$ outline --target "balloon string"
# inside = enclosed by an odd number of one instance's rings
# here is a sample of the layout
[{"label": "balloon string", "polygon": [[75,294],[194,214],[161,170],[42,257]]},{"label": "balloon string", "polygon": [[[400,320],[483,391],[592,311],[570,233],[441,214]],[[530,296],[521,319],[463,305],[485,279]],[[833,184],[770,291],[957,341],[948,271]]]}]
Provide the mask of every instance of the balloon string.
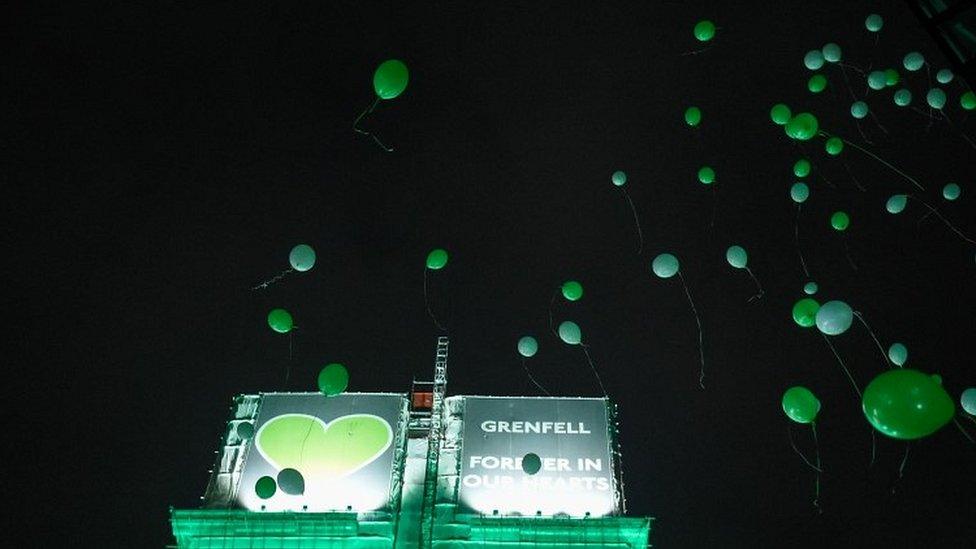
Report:
[{"label": "balloon string", "polygon": [[249,289],[253,291],[267,288],[269,286],[281,280],[286,276],[295,271],[290,268],[280,272],[278,275],[277,275]]},{"label": "balloon string", "polygon": [[682,53],[681,56],[696,55],[706,52],[713,48],[711,48],[711,46],[708,47],[696,50],[688,51]]},{"label": "balloon string", "polygon": [[[888,131],[880,122],[880,121],[873,111],[869,111],[870,116],[875,123],[877,127],[883,131],[886,135],[890,135]],[[874,144],[867,140],[866,140],[870,144]]]},{"label": "balloon string", "polygon": [[888,357],[878,339],[859,311],[853,311],[853,315],[859,320],[870,335],[877,347],[882,357],[882,361],[887,367],[891,367]]},{"label": "balloon string", "polygon": [[814,465],[802,452],[796,445],[795,441],[793,437],[792,427],[787,425],[787,430],[790,444],[793,450],[797,455],[801,457],[805,464],[813,470],[817,472],[823,472],[819,465]]},{"label": "balloon string", "polygon": [[924,201],[912,195],[908,195],[909,197],[919,201],[921,203],[933,214],[937,216],[949,228],[959,236],[969,243],[976,244],[976,241],[967,236],[946,219],[938,210]]},{"label": "balloon string", "polygon": [[[925,190],[925,188],[914,179],[905,173],[879,157],[873,153],[845,139],[841,139],[844,143],[858,150],[874,159],[890,169],[915,185],[919,190]],[[819,133],[823,136],[831,137],[829,136],[831,135],[823,131]]]},{"label": "balloon string", "polygon": [[796,209],[796,213],[794,225],[794,233],[795,245],[798,256],[806,278],[810,277],[801,249],[799,239],[799,221],[802,205],[797,202]]},{"label": "balloon string", "polygon": [[378,95],[374,102],[358,116],[354,122],[353,126],[354,132],[371,137],[375,143],[385,151],[389,153],[394,151],[394,149],[386,146],[374,135],[371,133],[358,128],[358,124],[365,115],[372,113],[381,98]]},{"label": "balloon string", "polygon": [[[976,440],[972,438],[954,416],[953,421],[957,427],[966,439],[971,443],[976,444]],[[969,418],[972,419],[974,418]]]},{"label": "balloon string", "polygon": [[625,188],[621,186],[620,188],[622,191],[632,211],[639,238],[639,244],[637,254],[640,255],[642,251],[643,241],[643,235],[637,212],[633,202],[630,197]]},{"label": "balloon string", "polygon": [[866,188],[862,185],[858,179],[851,171],[849,165],[846,161],[842,159],[841,161],[847,173],[851,178],[857,188],[862,192],[866,192]]},{"label": "balloon string", "polygon": [[958,132],[963,139],[973,148],[976,149],[976,143],[973,142],[968,135],[963,132],[960,128],[956,126],[953,122],[948,116],[943,109],[938,109],[939,112],[951,127]]},{"label": "balloon string", "polygon": [[849,92],[852,100],[857,101],[858,99],[850,85],[848,77],[845,68],[846,64],[838,63],[838,65],[841,70],[845,86]]},{"label": "balloon string", "polygon": [[748,303],[762,298],[764,294],[764,290],[758,278],[754,274],[749,267],[746,266],[745,269],[756,285],[757,287],[757,294],[749,298]]},{"label": "balloon string", "polygon": [[898,471],[898,476],[893,485],[890,492],[894,495],[904,475],[904,470],[906,466],[908,460],[910,448],[910,443],[906,442],[905,447],[905,452]]},{"label": "balloon string", "polygon": [[581,348],[582,348],[590,366],[593,373],[597,380],[602,393],[605,398],[608,396],[602,381],[601,377],[598,372],[593,361],[591,356],[588,351],[589,345],[580,343]]},{"label": "balloon string", "polygon": [[815,421],[811,422],[811,427],[815,449],[816,463],[816,469],[817,471],[815,483],[815,494],[814,505],[817,509],[819,514],[823,512],[823,511],[819,504],[820,490],[820,479],[822,471],[821,459],[819,449],[819,444]]},{"label": "balloon string", "polygon": [[289,387],[290,372],[292,363],[293,351],[293,341],[294,329],[291,331],[289,331],[289,356],[286,365],[285,379],[284,386],[284,390],[287,391]]},{"label": "balloon string", "polygon": [[300,449],[300,453],[299,466],[303,469],[304,461],[304,452],[307,440],[310,435],[312,428],[315,423],[316,419],[310,417],[308,429],[303,439]]},{"label": "balloon string", "polygon": [[822,337],[834,355],[858,396],[859,402],[863,396],[851,373],[839,355],[827,336],[821,332]]},{"label": "balloon string", "polygon": [[695,317],[698,328],[699,352],[701,365],[700,370],[699,383],[701,388],[705,389],[704,381],[705,375],[705,362],[703,350],[703,341],[702,326],[699,314],[691,296],[689,289],[680,270],[677,273],[682,283],[685,292]]},{"label": "balloon string", "polygon": [[447,330],[439,323],[432,311],[430,305],[428,295],[428,270],[426,267],[424,270],[424,297],[426,310],[428,314],[433,321],[436,327],[443,332]]},{"label": "balloon string", "polygon": [[531,382],[539,389],[548,396],[552,396],[534,377],[531,373],[528,368],[526,359],[524,357],[520,360],[522,361],[523,368]]}]

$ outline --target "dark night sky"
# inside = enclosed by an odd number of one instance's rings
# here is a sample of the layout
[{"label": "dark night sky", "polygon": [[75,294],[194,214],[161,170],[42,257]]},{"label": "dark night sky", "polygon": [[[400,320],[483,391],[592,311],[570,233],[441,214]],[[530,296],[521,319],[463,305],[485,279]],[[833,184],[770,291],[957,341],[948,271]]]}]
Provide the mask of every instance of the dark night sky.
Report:
[{"label": "dark night sky", "polygon": [[[284,389],[289,340],[268,330],[264,316],[271,307],[286,307],[296,316],[290,390],[314,390],[314,376],[327,361],[347,364],[353,391],[406,391],[413,376],[429,377],[436,331],[423,308],[423,259],[431,247],[448,248],[452,262],[431,278],[432,304],[452,336],[450,394],[535,394],[514,352],[517,338],[528,333],[540,338],[540,352],[529,364],[553,393],[594,396],[599,391],[581,352],[547,334],[547,303],[561,280],[580,279],[587,292],[580,303],[557,302],[554,316],[579,322],[611,397],[620,404],[629,513],[658,517],[652,541],[659,547],[760,546],[961,547],[976,531],[976,450],[953,425],[913,446],[902,483],[891,493],[905,445],[878,437],[878,462],[869,470],[870,434],[859,403],[822,337],[791,322],[790,309],[805,281],[793,245],[792,164],[802,153],[767,116],[776,101],[818,114],[823,127],[869,148],[924,182],[924,197],[969,234],[976,234],[976,154],[950,125],[892,105],[890,88],[867,99],[887,134],[869,120],[861,125],[873,145],[865,145],[847,111],[851,101],[837,67],[828,67],[829,89],[817,97],[806,92],[803,53],[835,40],[855,66],[898,67],[906,51],[921,50],[936,70],[946,62],[902,2],[733,2],[551,3],[425,3],[396,9],[368,2],[198,6],[173,2],[20,14],[4,72],[15,88],[5,103],[5,220],[8,335],[13,341],[7,399],[18,445],[9,445],[8,499],[31,511],[20,526],[41,529],[40,537],[122,547],[159,547],[170,542],[167,508],[196,506],[233,394]],[[888,195],[912,190],[905,181],[855,149],[827,158],[818,139],[802,146],[818,170],[800,220],[800,240],[822,301],[842,298],[864,314],[884,345],[901,340],[910,348],[909,366],[940,373],[953,398],[976,381],[973,371],[974,250],[913,202],[900,217],[883,212]],[[812,509],[813,475],[790,449],[780,398],[786,387],[808,385],[821,399],[822,516]],[[352,121],[372,99],[372,71],[391,56],[407,62],[412,78],[404,96],[382,104],[364,124],[397,149],[388,155],[351,130]],[[649,261],[664,250],[677,255],[703,321],[707,390],[698,388],[697,327],[679,281],[654,278]],[[878,351],[861,325],[833,341],[862,386],[883,369]],[[318,250],[317,267],[259,292],[247,289],[287,267],[287,250],[304,241]],[[768,294],[752,304],[753,282],[724,262],[730,244],[743,244]],[[623,169],[646,235],[643,255],[637,255],[632,212],[608,176]],[[693,56],[692,25],[707,16],[721,27],[711,49]],[[957,106],[963,83],[948,85],[953,123],[973,137],[976,126]],[[835,209],[847,209],[854,222],[843,238],[826,223]],[[876,47],[862,22],[872,10],[887,21]],[[683,125],[682,112],[690,103],[702,107],[705,122],[695,131]],[[921,107],[927,85],[925,73],[903,74]],[[715,167],[719,183],[706,188],[694,178],[702,163]],[[953,179],[964,188],[961,200],[946,203],[938,190]],[[798,441],[808,448],[809,430],[797,428]]]}]

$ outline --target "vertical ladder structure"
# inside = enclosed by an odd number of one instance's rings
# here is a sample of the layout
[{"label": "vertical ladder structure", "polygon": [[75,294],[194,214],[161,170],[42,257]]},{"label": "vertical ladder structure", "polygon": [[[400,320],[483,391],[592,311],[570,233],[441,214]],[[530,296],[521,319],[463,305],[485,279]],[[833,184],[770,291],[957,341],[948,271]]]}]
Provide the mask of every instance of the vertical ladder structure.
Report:
[{"label": "vertical ladder structure", "polygon": [[447,382],[447,366],[449,338],[445,336],[438,336],[434,367],[433,397],[432,401],[428,447],[421,519],[420,545],[421,549],[431,549],[433,540],[433,522],[435,507],[440,448],[443,435],[442,429],[443,407]]}]

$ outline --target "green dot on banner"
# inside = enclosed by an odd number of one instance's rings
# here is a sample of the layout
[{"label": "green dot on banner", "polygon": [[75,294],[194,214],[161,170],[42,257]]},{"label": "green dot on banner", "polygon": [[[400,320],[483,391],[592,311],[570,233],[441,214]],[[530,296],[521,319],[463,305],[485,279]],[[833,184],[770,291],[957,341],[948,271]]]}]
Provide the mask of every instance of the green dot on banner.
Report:
[{"label": "green dot on banner", "polygon": [[438,270],[444,267],[448,261],[448,253],[443,249],[438,249],[431,250],[426,259],[426,267],[432,270]]},{"label": "green dot on banner", "polygon": [[275,331],[279,333],[288,333],[293,327],[293,318],[289,312],[281,308],[277,308],[270,311],[267,317],[267,321],[270,327]]},{"label": "green dot on banner", "polygon": [[561,287],[562,296],[569,301],[578,301],[583,295],[583,287],[579,282],[572,280],[563,283]]},{"label": "green dot on banner", "polygon": [[837,137],[831,137],[826,140],[825,145],[825,149],[827,153],[834,156],[839,155],[842,151],[844,147],[844,141]]},{"label": "green dot on banner", "polygon": [[255,492],[260,499],[269,499],[277,492],[277,485],[274,478],[267,476],[262,476],[255,482]]},{"label": "green dot on banner", "polygon": [[950,183],[945,185],[943,189],[943,196],[946,200],[951,201],[958,199],[961,194],[961,189],[959,185],[955,183]]},{"label": "green dot on banner", "polygon": [[830,219],[830,223],[833,228],[838,231],[843,231],[848,228],[850,223],[850,219],[847,213],[842,211],[838,211],[833,213]]},{"label": "green dot on banner", "polygon": [[816,323],[816,316],[819,309],[820,305],[817,301],[811,298],[804,298],[797,301],[794,305],[792,311],[792,316],[795,323],[801,327],[806,328],[813,327]]},{"label": "green dot on banner", "polygon": [[536,453],[528,453],[521,459],[522,468],[525,473],[529,475],[534,475],[540,471],[542,466],[541,458]]},{"label": "green dot on banner", "polygon": [[693,127],[697,126],[701,123],[702,115],[701,111],[698,107],[692,106],[687,108],[684,114],[684,118],[687,125]]},{"label": "green dot on banner", "polygon": [[323,368],[318,375],[317,384],[319,391],[327,397],[335,396],[344,392],[348,386],[349,376],[347,369],[341,364],[337,363],[330,363]]},{"label": "green dot on banner", "polygon": [[780,103],[773,106],[770,111],[771,120],[776,124],[782,126],[788,122],[792,115],[791,111],[787,105]]},{"label": "green dot on banner", "polygon": [[694,26],[693,33],[696,39],[702,42],[710,41],[715,36],[716,28],[713,22],[709,20],[701,20]]},{"label": "green dot on banner", "polygon": [[715,172],[711,167],[707,166],[702,166],[699,170],[697,175],[700,182],[707,185],[713,183],[715,180]]}]

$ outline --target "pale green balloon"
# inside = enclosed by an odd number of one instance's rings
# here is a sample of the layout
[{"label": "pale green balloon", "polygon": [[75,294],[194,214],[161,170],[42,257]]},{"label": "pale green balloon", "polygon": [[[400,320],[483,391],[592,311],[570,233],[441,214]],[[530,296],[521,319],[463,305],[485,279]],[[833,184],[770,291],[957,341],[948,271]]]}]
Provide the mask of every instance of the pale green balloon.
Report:
[{"label": "pale green balloon", "polygon": [[525,358],[529,358],[535,355],[538,349],[538,344],[536,339],[531,336],[525,336],[520,338],[517,345],[518,352]]},{"label": "pale green balloon", "polygon": [[871,13],[865,20],[865,26],[868,31],[873,32],[879,32],[883,25],[883,20],[881,16],[877,14]]},{"label": "pale green balloon", "polygon": [[828,43],[823,46],[821,50],[824,60],[831,63],[835,63],[841,61],[842,53],[840,46],[835,43]]},{"label": "pale green balloon", "polygon": [[935,109],[943,109],[947,99],[945,92],[939,88],[931,88],[926,95],[926,100],[929,106]]},{"label": "pale green balloon", "polygon": [[803,61],[805,67],[810,70],[818,70],[823,67],[825,61],[822,52],[819,50],[811,50],[805,54]]},{"label": "pale green balloon", "polygon": [[841,334],[847,331],[851,326],[853,319],[853,312],[849,305],[842,301],[835,300],[824,303],[818,310],[816,314],[816,326],[823,334],[832,336]]},{"label": "pale green balloon", "polygon": [[625,172],[619,170],[612,173],[611,179],[612,183],[616,186],[623,186],[627,180],[627,176]]},{"label": "pale green balloon", "polygon": [[793,201],[799,204],[804,202],[808,199],[809,195],[809,187],[805,183],[801,182],[797,182],[792,185],[790,192],[790,196]]},{"label": "pale green balloon", "polygon": [[948,84],[954,79],[954,75],[953,71],[947,68],[945,68],[938,71],[936,75],[936,79],[938,83],[943,84]]},{"label": "pale green balloon", "polygon": [[289,255],[289,261],[291,266],[295,271],[302,272],[310,270],[315,265],[316,255],[314,250],[311,246],[304,244],[299,244],[292,249]]},{"label": "pale green balloon", "polygon": [[670,278],[679,272],[679,261],[674,255],[667,253],[661,253],[652,261],[652,270],[654,274],[661,278]]},{"label": "pale green balloon", "polygon": [[910,105],[912,100],[912,93],[907,88],[903,88],[896,91],[893,95],[893,99],[894,103],[898,106],[903,107]]},{"label": "pale green balloon", "polygon": [[894,343],[889,347],[888,354],[889,360],[894,364],[898,366],[903,366],[907,360],[908,356],[908,351],[905,345],[901,343]]},{"label": "pale green balloon", "polygon": [[901,194],[897,194],[891,196],[886,203],[886,210],[892,214],[899,214],[904,210],[907,204],[907,195]]},{"label": "pale green balloon", "polygon": [[917,52],[911,52],[906,54],[903,60],[903,65],[906,70],[914,72],[922,68],[925,62],[921,53]]},{"label": "pale green balloon", "polygon": [[948,183],[943,189],[943,196],[946,200],[951,201],[958,199],[961,194],[961,189],[959,185],[955,183]]},{"label": "pale green balloon", "polygon": [[880,90],[886,87],[887,78],[884,72],[880,70],[876,70],[869,73],[867,79],[868,85],[871,89],[876,90]]},{"label": "pale green balloon", "polygon": [[561,339],[566,343],[572,345],[581,344],[581,331],[578,325],[571,321],[563,321],[558,328],[558,333]]},{"label": "pale green balloon", "polygon": [[851,106],[850,112],[853,117],[857,119],[863,119],[868,115],[869,111],[868,105],[863,101],[855,101]]},{"label": "pale green balloon", "polygon": [[747,267],[748,256],[746,250],[740,246],[734,244],[727,249],[726,257],[727,261],[732,267],[741,269]]},{"label": "pale green balloon", "polygon": [[816,282],[810,281],[805,284],[803,288],[804,293],[808,295],[815,295],[818,290],[818,286]]}]

